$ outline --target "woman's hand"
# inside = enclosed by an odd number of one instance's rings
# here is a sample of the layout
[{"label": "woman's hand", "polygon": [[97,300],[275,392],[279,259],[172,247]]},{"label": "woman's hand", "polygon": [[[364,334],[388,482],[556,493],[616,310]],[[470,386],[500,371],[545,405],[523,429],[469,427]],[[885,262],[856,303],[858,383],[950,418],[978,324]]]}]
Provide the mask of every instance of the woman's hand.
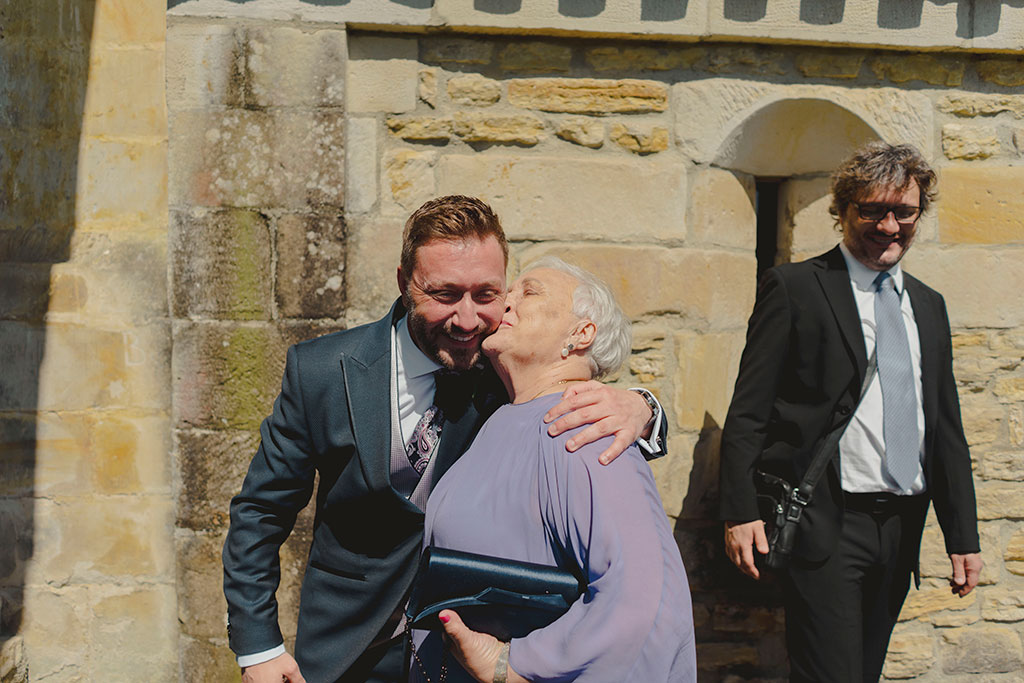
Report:
[{"label": "woman's hand", "polygon": [[[466,671],[481,683],[490,683],[494,680],[495,668],[505,643],[488,634],[472,631],[466,626],[457,613],[451,610],[442,610],[439,615],[449,642],[452,654]],[[529,683],[517,674],[509,666],[507,676],[508,683]]]},{"label": "woman's hand", "polygon": [[652,417],[651,408],[640,394],[628,390],[609,387],[601,382],[592,380],[571,385],[562,393],[562,400],[545,415],[545,422],[553,422],[547,431],[552,437],[582,425],[589,425],[565,444],[568,451],[572,452],[607,435],[614,435],[614,442],[600,454],[599,461],[603,464],[608,464],[645,433]]}]

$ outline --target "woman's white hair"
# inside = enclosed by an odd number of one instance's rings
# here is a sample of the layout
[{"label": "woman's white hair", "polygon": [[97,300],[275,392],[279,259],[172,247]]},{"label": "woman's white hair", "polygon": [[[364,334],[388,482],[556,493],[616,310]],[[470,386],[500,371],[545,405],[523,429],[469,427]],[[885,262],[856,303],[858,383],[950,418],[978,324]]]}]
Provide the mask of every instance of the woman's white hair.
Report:
[{"label": "woman's white hair", "polygon": [[564,272],[579,282],[574,291],[572,313],[581,319],[588,319],[594,323],[596,330],[593,342],[584,352],[589,361],[593,377],[598,379],[616,371],[630,354],[632,345],[631,323],[617,303],[609,287],[600,279],[579,267],[554,256],[545,256],[525,266],[520,275],[538,268],[545,268]]}]

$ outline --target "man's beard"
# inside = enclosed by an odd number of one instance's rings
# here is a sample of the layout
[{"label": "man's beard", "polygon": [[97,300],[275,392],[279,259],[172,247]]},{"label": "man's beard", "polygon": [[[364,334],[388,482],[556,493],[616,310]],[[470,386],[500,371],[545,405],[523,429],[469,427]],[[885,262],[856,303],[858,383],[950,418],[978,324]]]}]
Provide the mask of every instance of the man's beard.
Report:
[{"label": "man's beard", "polygon": [[[473,349],[455,349],[441,345],[444,339],[448,337],[449,326],[439,327],[429,330],[423,318],[417,314],[414,306],[408,306],[408,323],[410,334],[416,344],[429,358],[448,370],[462,371],[473,367],[480,359],[481,355],[479,342]],[[473,334],[482,334],[487,331],[483,328],[479,328]]]}]

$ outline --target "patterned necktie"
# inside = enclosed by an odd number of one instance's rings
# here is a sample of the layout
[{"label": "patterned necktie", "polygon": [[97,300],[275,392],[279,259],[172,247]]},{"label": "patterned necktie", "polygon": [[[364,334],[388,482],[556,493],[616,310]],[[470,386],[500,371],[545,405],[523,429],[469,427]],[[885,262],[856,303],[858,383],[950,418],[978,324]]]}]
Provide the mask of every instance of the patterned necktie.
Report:
[{"label": "patterned necktie", "polygon": [[438,443],[446,412],[454,413],[452,403],[459,388],[459,374],[443,369],[435,372],[435,394],[433,403],[423,415],[414,428],[411,436],[406,445],[406,454],[411,465],[418,475],[422,475]]},{"label": "patterned necktie", "polygon": [[890,273],[880,273],[875,281],[877,288],[875,297],[876,341],[878,371],[883,400],[883,432],[887,470],[902,490],[908,490],[919,473],[919,434],[917,420],[917,405],[911,356],[907,334],[902,315],[900,298]]}]

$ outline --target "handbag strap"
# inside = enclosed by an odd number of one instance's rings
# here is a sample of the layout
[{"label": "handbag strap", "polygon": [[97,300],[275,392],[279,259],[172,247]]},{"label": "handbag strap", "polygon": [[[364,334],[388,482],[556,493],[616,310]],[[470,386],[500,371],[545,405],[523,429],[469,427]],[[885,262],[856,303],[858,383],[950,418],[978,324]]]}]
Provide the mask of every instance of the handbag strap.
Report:
[{"label": "handbag strap", "polygon": [[873,350],[866,370],[857,404],[851,412],[849,418],[840,426],[830,432],[815,455],[797,489],[794,489],[793,494],[796,501],[805,507],[810,501],[815,487],[826,467],[838,451],[839,442],[848,425],[866,393],[869,385],[877,369],[877,350]]}]

